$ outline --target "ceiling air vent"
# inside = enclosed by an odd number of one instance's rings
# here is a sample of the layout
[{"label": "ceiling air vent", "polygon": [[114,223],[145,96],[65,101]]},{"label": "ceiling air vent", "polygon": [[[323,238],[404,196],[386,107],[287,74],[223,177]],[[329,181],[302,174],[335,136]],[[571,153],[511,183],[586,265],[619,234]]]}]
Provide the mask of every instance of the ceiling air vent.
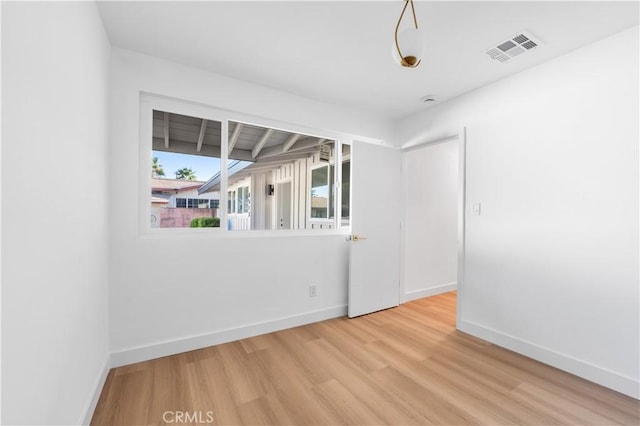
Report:
[{"label": "ceiling air vent", "polygon": [[538,41],[534,41],[532,37],[528,33],[521,32],[502,42],[497,44],[497,46],[489,48],[486,52],[492,59],[502,62],[506,62],[510,59],[535,48],[540,44]]}]

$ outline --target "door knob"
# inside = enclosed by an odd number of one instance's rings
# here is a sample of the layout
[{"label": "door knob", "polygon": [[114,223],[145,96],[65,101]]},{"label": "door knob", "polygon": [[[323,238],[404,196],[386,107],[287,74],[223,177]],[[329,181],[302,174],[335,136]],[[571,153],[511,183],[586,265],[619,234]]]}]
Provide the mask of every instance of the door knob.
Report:
[{"label": "door knob", "polygon": [[353,235],[352,238],[353,241],[357,241],[367,239],[366,237],[361,236],[357,235]]}]

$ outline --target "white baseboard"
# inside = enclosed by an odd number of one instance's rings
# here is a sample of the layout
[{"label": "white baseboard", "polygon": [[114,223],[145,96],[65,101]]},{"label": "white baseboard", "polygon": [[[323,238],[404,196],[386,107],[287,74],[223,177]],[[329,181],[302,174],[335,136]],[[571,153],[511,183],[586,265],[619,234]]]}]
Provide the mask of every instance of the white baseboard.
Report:
[{"label": "white baseboard", "polygon": [[451,283],[445,284],[433,287],[405,292],[402,302],[403,303],[422,298],[436,295],[447,292],[457,290],[457,285],[456,281]]},{"label": "white baseboard", "polygon": [[89,425],[93,416],[96,407],[100,397],[107,377],[111,367],[110,356],[108,354],[103,363],[102,369],[96,381],[94,386],[94,390],[89,400],[86,405],[83,415],[78,424],[85,425]]},{"label": "white baseboard", "polygon": [[459,330],[544,363],[634,398],[640,399],[640,382],[632,377],[628,377],[584,361],[556,352],[552,350],[481,325],[462,320],[456,325]]},{"label": "white baseboard", "polygon": [[303,325],[324,320],[347,315],[347,305],[341,305],[296,315],[217,331],[209,333],[198,335],[136,347],[112,353],[111,358],[111,367],[116,367],[176,354],[263,334]]}]

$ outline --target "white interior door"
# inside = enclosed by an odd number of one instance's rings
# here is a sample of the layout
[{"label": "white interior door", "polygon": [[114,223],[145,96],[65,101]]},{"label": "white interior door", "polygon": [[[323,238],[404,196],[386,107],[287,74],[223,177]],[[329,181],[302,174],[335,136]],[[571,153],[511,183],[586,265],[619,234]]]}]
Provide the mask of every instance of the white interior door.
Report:
[{"label": "white interior door", "polygon": [[291,212],[292,208],[291,199],[291,181],[283,183],[279,183],[276,188],[277,206],[277,229],[283,230],[286,229],[291,229]]},{"label": "white interior door", "polygon": [[350,262],[348,316],[354,317],[392,307],[398,306],[399,302],[401,198],[400,194],[401,174],[401,154],[400,150],[354,141],[352,148],[351,177],[352,197],[351,201],[352,237],[350,244]]}]

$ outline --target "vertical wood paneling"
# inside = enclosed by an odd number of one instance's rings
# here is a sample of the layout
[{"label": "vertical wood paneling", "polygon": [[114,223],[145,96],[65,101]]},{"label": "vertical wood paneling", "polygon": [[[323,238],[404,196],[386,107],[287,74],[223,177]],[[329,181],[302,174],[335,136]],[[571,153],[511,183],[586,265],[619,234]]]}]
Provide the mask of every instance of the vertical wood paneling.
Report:
[{"label": "vertical wood paneling", "polygon": [[267,207],[268,207],[268,199],[266,193],[266,173],[252,174],[250,191],[251,195],[251,229],[261,230],[265,228],[266,224],[265,220]]},{"label": "vertical wood paneling", "polygon": [[293,208],[292,221],[292,229],[300,229],[299,224],[299,217],[298,213],[299,209],[299,183],[298,178],[300,166],[300,162],[296,161],[293,165],[292,169],[292,177],[293,175],[292,184],[292,198],[293,196],[292,204]]},{"label": "vertical wood paneling", "polygon": [[[275,199],[278,195],[273,198],[266,195],[266,186],[270,183],[276,185],[290,180],[292,184],[292,229],[330,229],[334,227],[330,224],[318,223],[312,224],[308,217],[308,203],[309,169],[320,162],[318,155],[315,154],[306,158],[297,160],[291,164],[283,165],[272,171],[261,175],[259,179],[253,179],[252,184],[256,188],[252,194],[252,202],[257,202],[256,209],[251,211],[260,213],[251,219],[254,229],[278,229],[277,209]],[[258,194],[261,190],[265,194]],[[256,217],[261,215],[264,217]]]},{"label": "vertical wood paneling", "polygon": [[[271,196],[265,195],[266,200],[264,212],[264,219],[265,229],[274,229],[272,221],[274,216],[273,211],[275,202],[275,198],[272,194]],[[270,171],[265,173],[265,191],[267,185],[273,185],[275,172],[274,171]]]},{"label": "vertical wood paneling", "polygon": [[302,229],[307,229],[307,195],[306,193],[308,185],[307,186],[308,164],[308,159],[306,158],[301,160],[300,161],[301,169],[299,178],[300,180],[300,200],[299,213],[301,226],[299,227]]},{"label": "vertical wood paneling", "polygon": [[297,213],[299,226],[299,229],[305,229],[306,225],[305,218],[305,194],[306,186],[305,182],[306,168],[306,159],[302,159],[298,161],[298,172],[297,176],[298,182],[297,194],[298,198],[298,209]]}]

